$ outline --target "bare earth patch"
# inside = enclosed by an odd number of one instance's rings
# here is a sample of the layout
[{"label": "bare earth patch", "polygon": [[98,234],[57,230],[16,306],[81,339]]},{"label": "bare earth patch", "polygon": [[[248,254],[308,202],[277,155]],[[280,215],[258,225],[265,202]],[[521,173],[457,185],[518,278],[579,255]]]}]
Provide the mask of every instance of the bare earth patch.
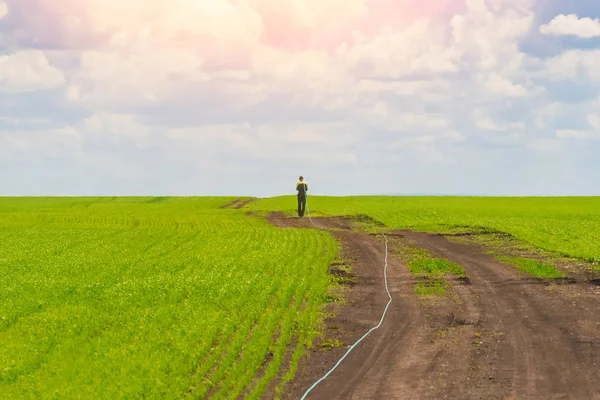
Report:
[{"label": "bare earth patch", "polygon": [[[565,284],[530,278],[475,245],[450,241],[443,236],[405,231],[399,231],[389,235],[390,249],[388,281],[393,300],[384,323],[358,346],[331,375],[310,393],[308,399],[600,399],[600,294],[593,282],[570,281]],[[341,218],[312,218],[315,225],[328,230],[342,244],[343,258],[351,263],[351,281],[344,295],[344,302],[329,304],[324,335],[302,359],[295,377],[284,389],[283,399],[298,399],[343,356],[347,348],[378,322],[388,299],[383,282],[384,244],[380,237],[351,230],[354,222]],[[393,244],[408,240],[438,257],[446,259],[464,268],[466,278],[447,279],[450,289],[443,295],[422,297],[415,293],[416,281],[403,261],[392,252]],[[271,214],[269,219],[275,226],[314,228],[309,220]],[[264,398],[274,398],[271,391]],[[325,346],[340,343],[344,346]]]}]

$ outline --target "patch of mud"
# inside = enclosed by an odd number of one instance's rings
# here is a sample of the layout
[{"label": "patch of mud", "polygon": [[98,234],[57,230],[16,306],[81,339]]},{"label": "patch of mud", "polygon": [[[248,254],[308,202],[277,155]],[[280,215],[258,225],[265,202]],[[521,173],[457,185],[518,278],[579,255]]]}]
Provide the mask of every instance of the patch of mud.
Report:
[{"label": "patch of mud", "polygon": [[472,284],[470,279],[467,277],[459,277],[454,280],[463,285],[470,285]]},{"label": "patch of mud", "polygon": [[238,203],[233,207],[236,209],[240,209],[256,201],[255,197],[250,199],[246,200],[242,202]]},{"label": "patch of mud", "polygon": [[240,209],[256,201],[256,198],[251,198],[244,201],[241,201],[241,199],[236,199],[230,203],[222,206],[219,208],[224,209]]},{"label": "patch of mud", "polygon": [[240,204],[240,199],[236,199],[229,203],[224,205],[219,208],[222,209],[229,209],[235,207],[239,202]]},{"label": "patch of mud", "polygon": [[302,217],[290,216],[280,212],[274,212],[269,214],[268,218],[269,222],[278,227],[285,228],[302,228],[328,230],[344,230],[348,231],[353,229],[354,225],[353,222],[342,217],[307,217],[309,216]]}]

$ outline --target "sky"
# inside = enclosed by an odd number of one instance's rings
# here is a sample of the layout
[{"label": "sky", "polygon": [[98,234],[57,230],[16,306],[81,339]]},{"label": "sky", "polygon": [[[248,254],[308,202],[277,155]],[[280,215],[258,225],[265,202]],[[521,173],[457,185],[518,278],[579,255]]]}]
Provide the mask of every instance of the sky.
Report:
[{"label": "sky", "polygon": [[0,0],[0,196],[35,196],[172,195],[177,196],[244,195],[261,197],[292,194],[299,175],[306,177],[313,195],[404,194],[459,194],[525,196],[600,195],[600,2],[593,0],[277,0]]}]

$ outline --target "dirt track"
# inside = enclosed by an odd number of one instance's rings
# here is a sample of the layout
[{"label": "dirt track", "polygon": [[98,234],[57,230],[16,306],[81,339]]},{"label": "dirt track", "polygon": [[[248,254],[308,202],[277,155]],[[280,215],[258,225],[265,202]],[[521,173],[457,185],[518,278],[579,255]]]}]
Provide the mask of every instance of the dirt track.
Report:
[{"label": "dirt track", "polygon": [[231,202],[231,203],[224,205],[219,208],[223,209],[240,209],[257,200],[255,198],[251,198],[244,201],[240,199],[236,199]]},{"label": "dirt track", "polygon": [[[407,268],[390,251],[388,281],[393,301],[383,325],[358,346],[331,375],[311,392],[307,399],[600,399],[600,294],[590,283],[549,286],[542,281],[530,279],[473,246],[448,241],[445,237],[411,232],[397,232],[388,238],[392,242],[400,237],[409,239],[419,246],[463,266],[469,278],[468,282],[454,282],[450,297],[436,302],[423,302],[414,295],[414,281]],[[344,258],[351,261],[356,282],[345,296],[346,304],[330,308],[335,315],[327,319],[326,339],[337,339],[349,346],[378,322],[387,301],[383,280],[384,245],[379,237],[350,231],[350,223],[342,219],[312,219],[319,227],[326,228],[341,242]],[[299,399],[310,386],[334,365],[347,349],[345,345],[325,352],[318,345],[301,363],[295,378],[285,389],[284,399]],[[269,220],[278,227],[313,227],[307,219],[290,218],[274,213]]]}]

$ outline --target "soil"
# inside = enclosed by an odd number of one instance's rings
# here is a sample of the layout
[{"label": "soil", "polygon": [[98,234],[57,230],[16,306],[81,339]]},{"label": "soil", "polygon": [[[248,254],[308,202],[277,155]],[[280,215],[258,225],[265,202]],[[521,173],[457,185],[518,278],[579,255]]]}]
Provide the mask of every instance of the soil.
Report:
[{"label": "soil", "polygon": [[[484,252],[480,247],[450,241],[444,236],[406,231],[389,233],[388,284],[393,299],[384,322],[351,352],[331,375],[310,392],[306,399],[600,399],[600,293],[596,283],[589,281],[569,280],[558,282],[530,278]],[[341,218],[297,218],[275,213],[268,218],[275,226],[327,229],[341,244],[344,259],[350,261],[353,281],[344,295],[344,303],[329,305],[324,334],[302,359],[295,377],[284,389],[283,399],[300,399],[309,387],[334,366],[352,344],[379,322],[388,298],[385,290],[383,272],[385,249],[382,237],[351,230],[354,222]],[[401,259],[394,255],[394,245],[407,240],[437,256],[461,264],[469,278],[449,280],[451,288],[448,294],[429,298],[417,297],[414,288],[415,280]],[[336,340],[345,345],[331,348],[322,345]],[[273,398],[271,391],[265,398]]]},{"label": "soil", "polygon": [[230,203],[222,206],[219,208],[224,209],[240,209],[256,201],[257,200],[253,198],[242,201],[240,199],[236,199]]}]

